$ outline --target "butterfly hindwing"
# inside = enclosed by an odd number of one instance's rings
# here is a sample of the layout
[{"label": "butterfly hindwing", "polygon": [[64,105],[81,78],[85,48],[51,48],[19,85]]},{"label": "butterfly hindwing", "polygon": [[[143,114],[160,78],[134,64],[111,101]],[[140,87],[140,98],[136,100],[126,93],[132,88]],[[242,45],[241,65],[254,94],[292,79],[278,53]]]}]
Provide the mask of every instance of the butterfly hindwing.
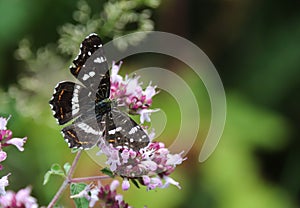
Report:
[{"label": "butterfly hindwing", "polygon": [[70,148],[77,148],[88,149],[96,145],[102,135],[102,131],[99,130],[97,123],[94,117],[90,117],[87,119],[81,120],[79,119],[75,120],[72,124],[62,129],[62,133],[64,137]]},{"label": "butterfly hindwing", "polygon": [[125,147],[130,148],[136,151],[148,145],[149,143],[149,137],[141,127],[132,119],[124,113],[116,108],[112,108],[112,110],[104,115],[103,118],[105,125],[104,137],[107,142],[112,144],[115,147]]}]

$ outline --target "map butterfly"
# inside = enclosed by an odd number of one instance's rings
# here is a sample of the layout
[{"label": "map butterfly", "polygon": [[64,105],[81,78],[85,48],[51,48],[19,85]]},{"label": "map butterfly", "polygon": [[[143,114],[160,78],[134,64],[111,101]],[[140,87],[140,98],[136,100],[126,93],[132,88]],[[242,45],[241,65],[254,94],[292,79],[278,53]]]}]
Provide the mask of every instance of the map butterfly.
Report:
[{"label": "map butterfly", "polygon": [[141,127],[125,113],[118,109],[114,101],[109,99],[110,93],[110,77],[108,64],[102,46],[102,42],[99,36],[93,33],[86,37],[80,46],[80,50],[79,54],[75,59],[70,67],[70,71],[75,78],[80,81],[80,84],[69,81],[65,81],[58,83],[54,90],[54,94],[49,102],[54,115],[59,125],[69,124],[62,129],[62,133],[70,148],[77,148],[88,149],[99,143],[101,139],[111,144],[115,147],[123,147],[130,148],[137,151],[149,144],[149,138]]}]

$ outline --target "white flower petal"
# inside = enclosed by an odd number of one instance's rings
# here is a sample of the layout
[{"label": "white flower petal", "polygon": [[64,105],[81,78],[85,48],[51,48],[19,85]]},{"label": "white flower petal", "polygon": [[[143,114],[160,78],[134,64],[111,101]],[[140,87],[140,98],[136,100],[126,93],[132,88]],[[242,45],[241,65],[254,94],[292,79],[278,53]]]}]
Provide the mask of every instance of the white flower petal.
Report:
[{"label": "white flower petal", "polygon": [[139,114],[140,114],[140,121],[142,125],[144,122],[145,121],[149,122],[151,121],[150,117],[151,113],[159,111],[161,109],[142,109],[136,112]]},{"label": "white flower petal", "polygon": [[8,120],[6,118],[0,117],[0,130],[4,130],[8,129],[6,128],[7,122]]},{"label": "white flower petal", "polygon": [[89,202],[89,207],[94,207],[95,203],[99,200],[98,196],[99,192],[99,189],[97,188],[95,188],[91,190],[90,191],[91,194]]},{"label": "white flower petal", "polygon": [[119,205],[120,205],[120,204],[123,200],[123,196],[121,194],[117,194],[115,197],[115,200],[118,201]]},{"label": "white flower petal", "polygon": [[152,99],[152,98],[156,93],[155,89],[156,87],[157,86],[152,86],[150,85],[151,83],[149,85],[149,87],[148,85],[144,92],[145,97],[146,95],[146,100]]},{"label": "white flower petal", "polygon": [[119,70],[120,70],[122,64],[122,60],[119,64],[120,65],[116,65],[114,61],[113,60],[111,71],[111,76],[110,74],[112,84],[113,83],[117,82],[119,83],[123,82],[123,80],[122,76],[118,75]]},{"label": "white flower petal", "polygon": [[180,183],[176,181],[170,177],[166,176],[163,177],[166,182],[161,188],[166,188],[171,184],[177,186],[180,190],[181,188],[179,184]]},{"label": "white flower petal", "polygon": [[181,164],[184,160],[181,155],[184,153],[182,152],[178,154],[168,154],[168,159],[166,163],[166,165],[173,165],[173,166]]},{"label": "white flower petal", "polygon": [[129,97],[136,97],[138,98],[142,96],[142,86],[141,88],[142,83],[138,83],[140,82],[138,81],[140,77],[138,76],[137,76],[133,78],[127,78],[124,82],[124,83],[126,87],[126,96]]},{"label": "white flower petal", "polygon": [[8,178],[8,177],[10,174],[11,173],[7,174],[8,175],[2,177],[0,180],[0,196],[2,196],[6,194],[5,187],[9,185]]}]

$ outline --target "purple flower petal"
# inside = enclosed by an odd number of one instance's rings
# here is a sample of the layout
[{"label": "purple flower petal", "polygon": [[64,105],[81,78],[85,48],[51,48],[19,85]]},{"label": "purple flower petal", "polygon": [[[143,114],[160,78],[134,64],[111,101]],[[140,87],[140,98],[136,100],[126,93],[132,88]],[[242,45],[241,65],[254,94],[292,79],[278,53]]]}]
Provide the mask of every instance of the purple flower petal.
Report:
[{"label": "purple flower petal", "polygon": [[1,150],[0,151],[0,162],[4,161],[7,157],[7,153]]},{"label": "purple flower petal", "polygon": [[111,191],[115,191],[119,185],[121,183],[117,180],[113,180],[111,184],[110,185],[110,189]]},{"label": "purple flower petal", "polygon": [[121,154],[122,160],[123,158],[123,163],[127,163],[130,156],[130,153],[128,149],[124,149]]},{"label": "purple flower petal", "polygon": [[17,147],[19,151],[24,151],[24,148],[23,147],[27,139],[27,137],[23,137],[25,138],[13,138],[7,141],[6,143],[9,144],[13,145]]},{"label": "purple flower petal", "polygon": [[161,187],[162,186],[162,182],[160,178],[158,177],[152,177],[150,182],[147,186],[148,190],[152,190],[158,187]]},{"label": "purple flower petal", "polygon": [[0,194],[0,206],[3,207],[11,207],[13,206],[12,203],[14,199],[15,195],[15,193],[9,190],[9,191],[6,192],[6,194],[1,196]]},{"label": "purple flower petal", "polygon": [[0,141],[5,140],[10,140],[12,137],[12,131],[10,130],[0,130]]},{"label": "purple flower petal", "polygon": [[124,178],[123,182],[122,183],[122,190],[128,190],[130,188],[130,184],[127,178]]},{"label": "purple flower petal", "polygon": [[38,206],[36,202],[37,201],[34,197],[30,196],[31,192],[31,187],[27,187],[25,188],[20,190],[16,193],[15,198],[16,198],[16,202],[17,206],[24,207],[37,208]]},{"label": "purple flower petal", "polygon": [[155,171],[157,168],[157,164],[154,162],[150,160],[145,160],[147,161],[142,161],[141,164],[145,166],[148,170],[153,171]]},{"label": "purple flower petal", "polygon": [[148,175],[143,175],[142,178],[143,179],[143,183],[147,186],[149,183],[150,185],[151,179]]},{"label": "purple flower petal", "polygon": [[110,166],[111,171],[115,171],[117,168],[117,164],[118,166],[121,165],[120,159],[119,156],[119,151],[115,149],[111,148],[111,150],[110,155],[105,155],[108,157],[108,161],[107,159],[106,164],[109,164]]}]

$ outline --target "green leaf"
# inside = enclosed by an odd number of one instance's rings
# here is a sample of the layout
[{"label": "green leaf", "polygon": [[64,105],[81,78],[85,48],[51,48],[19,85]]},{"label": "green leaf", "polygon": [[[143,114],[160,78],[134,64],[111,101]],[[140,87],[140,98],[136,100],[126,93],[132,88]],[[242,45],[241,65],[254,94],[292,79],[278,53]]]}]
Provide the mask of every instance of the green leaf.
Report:
[{"label": "green leaf", "polygon": [[71,153],[76,153],[81,150],[78,148],[72,148],[71,151]]},{"label": "green leaf", "polygon": [[112,178],[116,177],[115,176],[113,172],[108,168],[106,167],[107,168],[103,168],[101,171],[102,173],[107,175],[111,177]]},{"label": "green leaf", "polygon": [[140,187],[138,183],[135,179],[130,179],[130,180],[137,188],[141,188]]},{"label": "green leaf", "polygon": [[44,174],[44,178],[43,185],[46,185],[47,184],[49,180],[51,175],[51,171],[47,171],[45,175]]},{"label": "green leaf", "polygon": [[[70,186],[70,190],[71,196],[77,195],[78,194],[82,191],[84,190],[87,185],[83,183],[72,183]],[[86,198],[82,197],[80,198],[73,198],[74,201],[77,208],[88,208],[89,206],[89,202]]]},{"label": "green leaf", "polygon": [[55,163],[55,165],[54,163],[51,167],[51,171],[50,169],[51,173],[51,174],[65,176],[65,174],[63,170],[60,165]]},{"label": "green leaf", "polygon": [[52,165],[49,171],[48,170],[44,176],[44,178],[43,185],[44,185],[48,183],[51,175],[57,175],[65,177],[65,174],[60,165],[55,163],[55,164]]},{"label": "green leaf", "polygon": [[67,175],[69,171],[71,166],[70,163],[66,162],[68,163],[65,163],[63,167],[64,167],[65,172]]}]

